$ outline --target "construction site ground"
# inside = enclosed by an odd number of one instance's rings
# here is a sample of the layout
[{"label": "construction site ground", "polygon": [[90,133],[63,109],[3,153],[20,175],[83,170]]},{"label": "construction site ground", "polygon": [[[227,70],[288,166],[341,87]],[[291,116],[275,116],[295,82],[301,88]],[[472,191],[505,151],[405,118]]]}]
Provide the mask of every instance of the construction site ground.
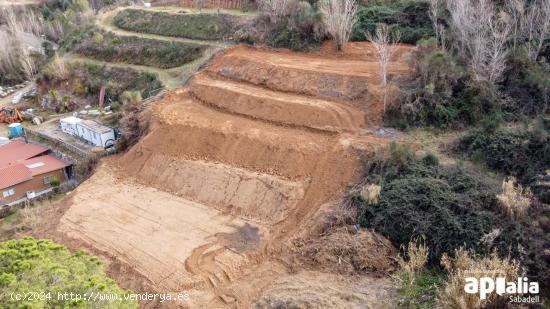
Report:
[{"label": "construction site ground", "polygon": [[[249,308],[254,305],[274,307],[281,302],[311,308],[379,308],[390,302],[393,291],[389,279],[372,276],[348,276],[315,269],[302,269],[288,261],[293,238],[314,236],[322,213],[330,210],[334,202],[354,179],[361,158],[367,158],[390,141],[372,134],[380,125],[383,107],[376,60],[369,43],[351,43],[347,56],[333,53],[327,45],[320,52],[310,54],[237,46],[215,57],[205,69],[191,79],[187,86],[167,93],[162,100],[149,107],[150,126],[147,135],[126,153],[103,160],[94,175],[45,213],[37,235],[56,239],[74,249],[83,248],[104,258],[108,264],[108,272],[121,285],[139,292],[187,293],[190,299],[179,303],[140,303],[144,307]],[[390,80],[397,80],[409,73],[408,47],[402,45],[389,66]],[[379,254],[378,259],[391,261],[394,250],[386,256]]]}]

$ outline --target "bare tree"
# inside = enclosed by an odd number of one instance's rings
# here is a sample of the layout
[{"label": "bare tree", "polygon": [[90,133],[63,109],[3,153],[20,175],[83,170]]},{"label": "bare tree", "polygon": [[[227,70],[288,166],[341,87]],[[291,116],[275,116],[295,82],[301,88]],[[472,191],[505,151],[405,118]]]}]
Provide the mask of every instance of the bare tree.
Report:
[{"label": "bare tree", "polygon": [[497,12],[491,0],[465,0],[461,1],[447,1],[448,9],[451,14],[450,24],[453,29],[460,46],[459,49],[464,51],[463,57],[470,59],[470,67],[476,80],[486,80],[494,83],[500,79],[506,68],[506,58],[508,51],[508,43],[511,38],[512,27],[508,15],[501,11]]},{"label": "bare tree", "polygon": [[429,15],[433,26],[437,44],[442,50],[446,50],[446,42],[445,27],[441,24],[439,22],[443,4],[445,0],[430,0],[430,4]]},{"label": "bare tree", "polygon": [[46,23],[44,29],[45,34],[47,37],[56,41],[60,41],[64,38],[65,34],[64,28],[62,24],[58,19],[51,21]]},{"label": "bare tree", "polygon": [[259,9],[265,14],[269,15],[272,21],[277,21],[287,14],[288,7],[290,0],[259,0]]},{"label": "bare tree", "polygon": [[18,56],[18,51],[17,49],[18,45],[12,36],[5,32],[0,32],[0,41],[5,43],[5,47],[0,49],[0,74],[6,75],[11,72],[15,72],[19,69]]},{"label": "bare tree", "polygon": [[28,79],[33,79],[37,70],[37,63],[25,41],[25,37],[27,33],[31,33],[40,34],[41,28],[40,22],[34,13],[30,14],[25,10],[18,13],[13,10],[12,6],[0,11],[7,24],[7,33],[6,38],[2,41],[7,43],[5,50],[1,52],[2,62],[2,70],[5,72],[23,72]]},{"label": "bare tree", "polygon": [[320,0],[320,8],[323,15],[323,22],[328,33],[335,42],[337,51],[340,51],[344,49],[351,35],[353,28],[357,21],[357,10],[358,6],[356,0]]},{"label": "bare tree", "polygon": [[400,40],[401,33],[398,30],[394,31],[390,31],[389,27],[385,24],[379,24],[373,34],[369,33],[370,32],[365,33],[366,38],[371,42],[375,49],[377,54],[379,65],[379,72],[384,93],[384,113],[386,110],[387,105],[388,83],[388,74],[387,65],[398,48],[397,44]]},{"label": "bare tree", "polygon": [[24,73],[28,80],[34,80],[36,74],[38,69],[37,64],[37,62],[31,51],[27,48],[23,47],[19,56],[20,56],[19,60]]},{"label": "bare tree", "polygon": [[510,18],[510,22],[512,30],[513,44],[514,48],[517,47],[518,39],[521,39],[522,25],[524,21],[526,9],[524,0],[506,0],[505,5],[505,11],[509,14]]},{"label": "bare tree", "polygon": [[520,26],[521,32],[526,42],[526,48],[529,56],[534,62],[538,57],[546,40],[550,38],[550,0],[535,0],[525,12],[525,15]]}]

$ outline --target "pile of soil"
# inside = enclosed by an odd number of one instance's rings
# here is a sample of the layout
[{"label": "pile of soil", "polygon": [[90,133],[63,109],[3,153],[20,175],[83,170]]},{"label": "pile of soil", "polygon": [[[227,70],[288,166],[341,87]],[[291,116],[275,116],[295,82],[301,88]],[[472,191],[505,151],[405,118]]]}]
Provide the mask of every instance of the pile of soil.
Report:
[{"label": "pile of soil", "polygon": [[306,271],[296,274],[282,276],[274,281],[270,287],[265,291],[254,305],[255,309],[298,308],[318,309],[333,308],[390,308],[395,296],[395,290],[391,281],[387,279],[361,276],[351,277],[327,273]]},{"label": "pile of soil", "polygon": [[332,272],[337,272],[341,274],[353,275],[365,273],[375,273],[381,275],[389,273],[396,270],[396,259],[398,252],[388,239],[372,231],[364,230],[356,231],[352,225],[348,227],[340,227],[324,235],[317,237],[313,237],[306,239],[301,238],[294,241],[294,268],[300,268],[305,267],[308,269]]}]

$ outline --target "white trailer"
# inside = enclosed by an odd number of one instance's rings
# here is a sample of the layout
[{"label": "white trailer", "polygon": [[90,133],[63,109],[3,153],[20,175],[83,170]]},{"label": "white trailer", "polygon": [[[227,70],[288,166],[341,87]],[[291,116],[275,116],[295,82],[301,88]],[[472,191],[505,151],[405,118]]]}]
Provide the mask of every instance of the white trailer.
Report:
[{"label": "white trailer", "polygon": [[82,121],[82,119],[72,116],[70,117],[64,118],[60,120],[60,122],[61,130],[66,133],[74,136],[78,136],[77,129],[76,125]]},{"label": "white trailer", "polygon": [[102,147],[106,147],[114,144],[115,138],[115,134],[113,129],[103,125],[91,120],[82,120],[76,124],[77,132],[77,136],[91,143],[96,146]]},{"label": "white trailer", "polygon": [[61,119],[60,122],[61,130],[66,133],[80,138],[98,147],[106,147],[114,144],[115,138],[115,134],[113,129],[91,120],[84,120],[73,116],[72,116]]}]

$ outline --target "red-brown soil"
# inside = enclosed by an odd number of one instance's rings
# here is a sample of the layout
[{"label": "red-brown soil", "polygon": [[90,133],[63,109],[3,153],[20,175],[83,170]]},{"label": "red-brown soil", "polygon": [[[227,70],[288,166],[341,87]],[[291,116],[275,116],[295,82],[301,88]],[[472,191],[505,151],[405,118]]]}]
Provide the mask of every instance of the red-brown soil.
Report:
[{"label": "red-brown soil", "polygon": [[[103,162],[95,174],[66,199],[66,209],[52,225],[54,234],[65,243],[83,245],[89,250],[104,256],[116,266],[110,271],[125,286],[129,271],[148,283],[142,286],[127,284],[141,292],[152,289],[158,292],[188,292],[190,301],[178,304],[161,304],[166,307],[185,306],[207,308],[232,307],[249,308],[259,299],[258,304],[268,306],[283,293],[295,303],[315,308],[327,305],[344,308],[349,306],[357,293],[349,293],[348,301],[331,299],[327,295],[356,287],[363,279],[335,284],[331,293],[323,295],[328,286],[309,280],[342,278],[316,272],[294,272],[287,259],[293,238],[313,232],[322,206],[335,199],[355,177],[359,156],[368,157],[388,142],[369,133],[380,120],[380,98],[377,94],[377,67],[367,43],[350,45],[349,58],[323,50],[312,55],[279,50],[273,51],[239,46],[219,56],[184,89],[172,92],[154,106],[148,134],[125,154]],[[369,272],[385,272],[389,270],[395,250],[371,234],[362,234],[352,239],[369,240],[358,251],[380,259],[377,263],[366,263]],[[394,77],[405,75],[409,69],[404,60],[408,47],[403,46],[389,68]],[[317,299],[302,299],[300,293],[288,296],[297,286],[284,286],[291,277],[298,284],[305,281]],[[319,269],[326,272],[333,260],[328,250],[318,259]],[[361,307],[374,297],[359,297],[355,305]],[[382,279],[372,279],[374,286],[386,286]]]}]

